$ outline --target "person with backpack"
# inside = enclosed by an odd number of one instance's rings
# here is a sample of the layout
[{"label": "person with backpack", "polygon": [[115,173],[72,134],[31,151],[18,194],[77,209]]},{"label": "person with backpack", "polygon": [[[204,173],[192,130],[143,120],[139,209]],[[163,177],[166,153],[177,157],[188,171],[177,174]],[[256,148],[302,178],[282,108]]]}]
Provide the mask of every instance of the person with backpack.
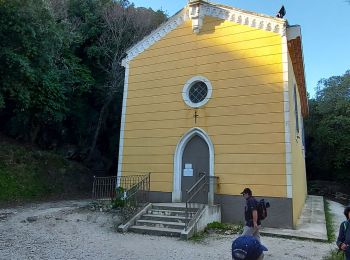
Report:
[{"label": "person with backpack", "polygon": [[346,221],[342,222],[339,229],[339,234],[336,243],[339,249],[340,250],[344,252],[346,260],[350,260],[350,205],[346,207],[345,206],[344,212],[345,218],[346,216]]},{"label": "person with backpack", "polygon": [[245,225],[243,231],[242,236],[244,236],[248,235],[253,236],[260,242],[260,235],[259,230],[261,225],[261,221],[258,217],[258,201],[252,196],[252,192],[250,188],[245,188],[241,193],[245,199],[246,200],[245,213]]}]

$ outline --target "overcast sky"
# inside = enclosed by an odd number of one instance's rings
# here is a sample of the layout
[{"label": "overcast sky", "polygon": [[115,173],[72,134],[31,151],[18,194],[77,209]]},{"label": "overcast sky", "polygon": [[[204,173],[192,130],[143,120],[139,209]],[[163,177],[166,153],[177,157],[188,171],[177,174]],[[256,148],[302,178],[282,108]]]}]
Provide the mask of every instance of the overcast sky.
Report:
[{"label": "overcast sky", "polygon": [[[345,0],[284,0],[286,1],[274,0],[217,0],[212,2],[223,4],[268,15],[274,16],[283,4],[287,13],[285,17],[291,25],[296,24],[301,24],[307,89],[309,93],[313,96],[318,82],[321,78],[326,78],[337,75],[342,75],[345,71],[350,69],[350,3]],[[151,7],[156,10],[161,9],[171,16],[181,9],[187,4],[188,0],[129,0],[137,6]]]}]

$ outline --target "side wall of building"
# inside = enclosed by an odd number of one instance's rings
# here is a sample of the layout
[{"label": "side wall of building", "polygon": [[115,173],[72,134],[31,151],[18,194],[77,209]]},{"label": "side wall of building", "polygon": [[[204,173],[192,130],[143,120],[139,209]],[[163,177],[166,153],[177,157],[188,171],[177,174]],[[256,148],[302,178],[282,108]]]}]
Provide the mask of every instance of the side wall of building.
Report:
[{"label": "side wall of building", "polygon": [[[301,112],[301,106],[299,93],[298,88],[294,74],[292,63],[289,56],[288,62],[289,66],[289,88],[290,126],[290,135],[292,151],[292,169],[293,197],[293,225],[295,226],[302,210],[306,199],[307,193],[306,171],[305,164],[305,149],[303,141],[303,120]],[[295,114],[298,113],[298,116]]]}]

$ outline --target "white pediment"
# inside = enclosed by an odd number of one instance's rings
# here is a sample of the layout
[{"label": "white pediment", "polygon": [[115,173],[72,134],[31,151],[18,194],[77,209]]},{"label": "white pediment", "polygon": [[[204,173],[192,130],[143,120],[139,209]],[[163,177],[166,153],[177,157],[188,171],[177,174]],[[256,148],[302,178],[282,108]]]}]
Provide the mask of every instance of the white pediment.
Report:
[{"label": "white pediment", "polygon": [[263,15],[231,7],[204,2],[199,0],[191,2],[180,11],[169,19],[169,20],[161,25],[149,35],[139,42],[127,50],[127,56],[123,59],[122,64],[123,66],[168,34],[186,21],[191,20],[192,22],[192,28],[194,33],[200,33],[203,23],[204,16],[208,16],[248,26],[255,28],[280,34],[281,36],[285,36],[286,34],[287,21],[284,19]]}]

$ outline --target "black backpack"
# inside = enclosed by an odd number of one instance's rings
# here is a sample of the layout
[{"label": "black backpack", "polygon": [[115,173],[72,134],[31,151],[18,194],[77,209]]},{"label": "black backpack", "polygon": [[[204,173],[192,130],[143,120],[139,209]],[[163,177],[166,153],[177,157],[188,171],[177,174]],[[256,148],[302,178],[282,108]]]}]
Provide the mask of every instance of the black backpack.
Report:
[{"label": "black backpack", "polygon": [[267,218],[267,208],[271,207],[269,202],[265,202],[264,198],[257,202],[259,203],[258,204],[257,208],[258,218],[259,220],[263,220]]}]

